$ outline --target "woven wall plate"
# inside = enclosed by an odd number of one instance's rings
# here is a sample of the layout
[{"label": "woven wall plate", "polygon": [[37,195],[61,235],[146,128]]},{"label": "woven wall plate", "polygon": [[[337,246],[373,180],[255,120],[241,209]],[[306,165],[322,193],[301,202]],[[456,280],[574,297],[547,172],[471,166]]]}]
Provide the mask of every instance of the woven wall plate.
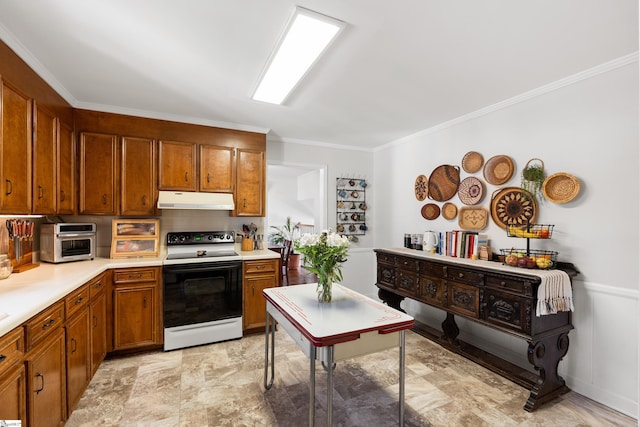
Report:
[{"label": "woven wall plate", "polygon": [[450,165],[441,165],[434,169],[429,178],[428,185],[428,197],[433,200],[443,202],[452,198],[456,193],[460,182],[459,167]]},{"label": "woven wall plate", "polygon": [[474,151],[470,151],[465,154],[462,160],[462,167],[465,172],[469,173],[473,173],[477,172],[482,168],[484,161],[483,156],[479,153]]},{"label": "woven wall plate", "polygon": [[492,218],[497,225],[506,230],[507,226],[511,225],[518,226],[523,226],[527,224],[527,219],[531,224],[535,223],[537,212],[537,205],[535,199],[529,192],[519,187],[507,187],[497,190],[493,193],[491,203],[491,212]]},{"label": "woven wall plate", "polygon": [[467,177],[461,181],[458,190],[458,194],[460,201],[466,205],[476,205],[483,199],[484,195],[484,186],[481,180],[477,178],[473,177]]},{"label": "woven wall plate", "polygon": [[421,210],[422,217],[428,220],[433,220],[437,218],[440,214],[440,209],[437,204],[429,203],[423,206]]},{"label": "woven wall plate", "polygon": [[415,179],[414,192],[417,200],[422,201],[426,199],[428,191],[428,181],[426,175],[420,175]]},{"label": "woven wall plate", "polygon": [[566,203],[574,199],[580,193],[580,182],[575,176],[565,173],[556,173],[546,178],[542,186],[543,195],[546,199],[556,203]]},{"label": "woven wall plate", "polygon": [[496,185],[502,185],[511,179],[514,171],[514,165],[512,160],[509,156],[503,155],[499,155],[491,158],[484,164],[483,173],[485,179],[489,184]]},{"label": "woven wall plate", "polygon": [[461,228],[467,230],[482,230],[487,227],[488,221],[489,213],[486,208],[480,207],[463,207],[459,209],[458,219],[458,223]]},{"label": "woven wall plate", "polygon": [[444,219],[450,220],[454,219],[457,215],[458,210],[456,205],[450,202],[447,202],[442,206],[441,213]]}]

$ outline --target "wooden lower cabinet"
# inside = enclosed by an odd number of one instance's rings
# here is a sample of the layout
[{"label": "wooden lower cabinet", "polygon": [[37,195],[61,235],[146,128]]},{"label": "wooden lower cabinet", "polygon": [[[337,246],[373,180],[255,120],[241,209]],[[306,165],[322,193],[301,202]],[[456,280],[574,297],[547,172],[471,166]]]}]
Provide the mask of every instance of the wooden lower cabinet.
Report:
[{"label": "wooden lower cabinet", "polygon": [[28,400],[29,427],[56,426],[63,426],[66,418],[65,353],[65,335],[64,328],[57,328],[51,332],[47,338],[34,347],[27,356]]},{"label": "wooden lower cabinet", "polygon": [[24,333],[22,327],[19,327],[0,338],[0,420],[22,420],[23,425],[26,425],[26,373],[23,361],[24,355]]},{"label": "wooden lower cabinet", "polygon": [[271,288],[279,286],[279,259],[265,259],[259,260],[243,261],[243,331],[250,332],[264,331],[265,326],[266,306],[266,300],[263,295],[262,291],[267,288]]},{"label": "wooden lower cabinet", "polygon": [[86,306],[70,320],[66,322],[66,363],[67,373],[66,377],[67,387],[67,407],[69,414],[76,405],[89,382],[91,377],[90,368],[89,314],[89,310]]},{"label": "wooden lower cabinet", "polygon": [[106,292],[102,292],[95,297],[92,297],[89,310],[90,316],[90,375],[93,376],[104,359],[107,352],[107,301]]},{"label": "wooden lower cabinet", "polygon": [[160,284],[161,272],[161,267],[135,268],[114,270],[113,279],[113,315],[114,321],[113,328],[114,350],[136,349],[162,345],[163,341],[161,315],[161,288]]}]

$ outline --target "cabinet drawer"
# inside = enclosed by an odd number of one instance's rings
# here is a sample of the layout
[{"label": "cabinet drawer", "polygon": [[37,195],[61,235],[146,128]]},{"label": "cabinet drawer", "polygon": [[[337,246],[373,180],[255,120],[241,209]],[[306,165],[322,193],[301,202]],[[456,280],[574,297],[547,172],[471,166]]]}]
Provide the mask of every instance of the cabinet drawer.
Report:
[{"label": "cabinet drawer", "polygon": [[440,277],[445,277],[445,269],[442,264],[426,261],[419,261],[418,266],[419,264],[419,272],[422,274],[426,274],[431,276]]},{"label": "cabinet drawer", "polygon": [[383,263],[393,265],[395,264],[396,258],[394,255],[383,253],[378,252],[377,255],[377,260],[379,263]]},{"label": "cabinet drawer", "polygon": [[480,286],[484,284],[484,273],[465,269],[456,267],[449,267],[449,265],[446,269],[446,277],[455,281],[475,285]]},{"label": "cabinet drawer", "polygon": [[445,282],[443,278],[420,274],[419,277],[417,291],[417,299],[428,304],[440,307],[444,307],[446,302],[445,299]]},{"label": "cabinet drawer", "polygon": [[394,288],[396,287],[396,270],[394,266],[379,263],[377,266],[377,280],[378,284],[379,284]]},{"label": "cabinet drawer", "polygon": [[64,301],[59,301],[25,323],[26,331],[27,350],[31,350],[35,344],[45,338],[48,334],[62,326],[65,318],[64,313],[65,308]]},{"label": "cabinet drawer", "polygon": [[397,289],[403,291],[403,293],[411,296],[415,295],[417,283],[417,279],[418,275],[415,271],[398,270],[397,275]]},{"label": "cabinet drawer", "polygon": [[99,276],[93,279],[88,283],[90,296],[91,299],[95,298],[96,296],[106,288],[106,280],[104,274],[100,274]]},{"label": "cabinet drawer", "polygon": [[25,353],[24,346],[24,333],[22,327],[18,327],[0,338],[0,374],[2,374],[15,364],[21,361]]},{"label": "cabinet drawer", "polygon": [[532,287],[531,282],[525,280],[519,279],[487,275],[485,279],[485,283],[487,287],[508,291],[521,295],[526,296],[532,296]]},{"label": "cabinet drawer", "polygon": [[479,318],[479,290],[477,287],[455,282],[447,282],[447,306],[452,311],[473,318]]},{"label": "cabinet drawer", "polygon": [[531,330],[531,326],[529,321],[532,310],[532,299],[528,298],[524,298],[511,294],[488,289],[485,294],[485,298],[487,307],[486,312],[486,320],[490,323],[528,334]]},{"label": "cabinet drawer", "polygon": [[278,260],[258,260],[254,261],[245,261],[244,266],[244,274],[254,274],[275,273],[277,268],[276,267]]},{"label": "cabinet drawer", "polygon": [[396,265],[400,268],[410,271],[418,271],[418,260],[410,258],[402,257],[397,257],[396,260]]},{"label": "cabinet drawer", "polygon": [[89,286],[86,284],[80,288],[69,294],[65,299],[66,317],[69,318],[75,313],[82,308],[87,306],[90,298],[90,293]]},{"label": "cabinet drawer", "polygon": [[155,268],[149,268],[145,269],[134,269],[114,270],[114,283],[118,284],[122,283],[141,282],[147,282],[156,281],[158,277],[158,273],[159,269]]}]

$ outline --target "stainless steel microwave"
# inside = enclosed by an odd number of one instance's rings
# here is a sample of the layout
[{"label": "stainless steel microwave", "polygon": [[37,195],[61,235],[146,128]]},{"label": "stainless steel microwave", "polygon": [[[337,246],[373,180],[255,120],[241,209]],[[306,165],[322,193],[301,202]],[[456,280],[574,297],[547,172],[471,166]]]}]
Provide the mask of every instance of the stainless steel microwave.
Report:
[{"label": "stainless steel microwave", "polygon": [[94,259],[96,247],[96,224],[92,223],[56,223],[52,224],[42,224],[40,236],[40,260],[45,262],[56,263]]}]

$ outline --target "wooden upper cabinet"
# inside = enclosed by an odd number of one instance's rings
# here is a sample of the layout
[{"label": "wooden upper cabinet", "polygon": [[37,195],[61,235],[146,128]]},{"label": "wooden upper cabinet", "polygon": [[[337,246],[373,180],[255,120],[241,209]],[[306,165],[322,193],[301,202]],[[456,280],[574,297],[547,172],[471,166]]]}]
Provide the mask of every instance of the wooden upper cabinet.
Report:
[{"label": "wooden upper cabinet", "polygon": [[57,190],[57,170],[56,166],[57,156],[58,134],[58,120],[54,114],[39,105],[34,100],[33,105],[33,124],[34,128],[33,143],[33,213],[40,214],[56,214]]},{"label": "wooden upper cabinet", "polygon": [[197,145],[194,143],[170,141],[159,141],[159,190],[166,190],[197,191],[197,186],[196,170],[197,166]]},{"label": "wooden upper cabinet", "polygon": [[75,170],[76,172],[74,133],[72,127],[58,120],[58,136],[57,159],[57,176],[58,180],[57,197],[57,213],[71,215],[76,213],[76,199]]},{"label": "wooden upper cabinet", "polygon": [[0,212],[4,213],[23,214],[31,213],[32,200],[31,195],[32,151],[32,113],[31,100],[6,82],[2,80],[1,93],[1,111],[2,133],[0,137],[1,175],[2,179],[0,194]]},{"label": "wooden upper cabinet", "polygon": [[266,178],[265,155],[264,151],[241,149],[237,149],[237,165],[236,167],[237,179],[235,207],[234,215],[238,216],[265,216],[265,182]]},{"label": "wooden upper cabinet", "polygon": [[157,193],[156,184],[156,144],[154,140],[149,139],[122,137],[122,146],[121,201],[121,215],[156,215],[156,197]]},{"label": "wooden upper cabinet", "polygon": [[80,134],[80,145],[79,149],[80,161],[80,214],[116,215],[118,213],[116,197],[117,191],[118,162],[117,161],[118,145],[117,136],[108,134],[84,133]]},{"label": "wooden upper cabinet", "polygon": [[199,190],[203,192],[219,192],[232,193],[234,189],[235,171],[235,149],[232,147],[223,147],[207,145],[200,145],[200,171]]}]

